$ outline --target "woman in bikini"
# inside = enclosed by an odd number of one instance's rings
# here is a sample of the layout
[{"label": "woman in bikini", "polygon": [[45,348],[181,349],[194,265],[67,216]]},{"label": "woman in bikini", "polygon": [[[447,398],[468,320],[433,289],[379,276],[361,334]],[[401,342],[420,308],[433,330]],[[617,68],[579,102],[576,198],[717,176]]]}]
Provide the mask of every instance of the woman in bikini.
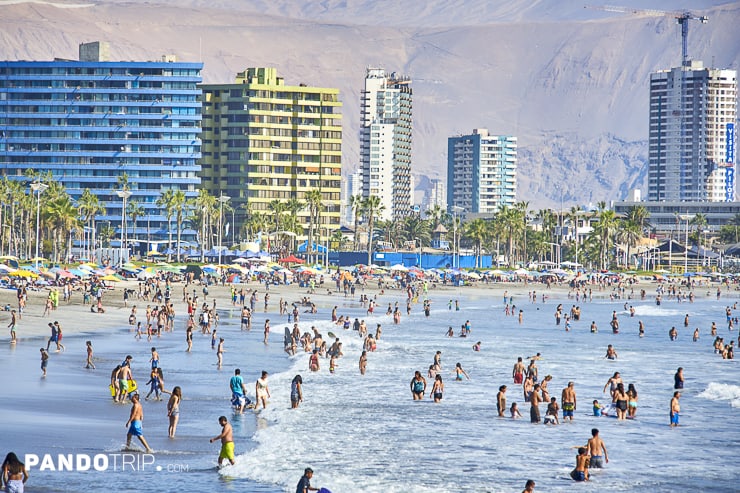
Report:
[{"label": "woman in bikini", "polygon": [[181,399],[181,388],[177,385],[173,390],[167,405],[169,421],[169,438],[174,438],[175,436],[177,424],[179,420],[179,406]]},{"label": "woman in bikini", "polygon": [[434,403],[439,403],[443,397],[444,386],[441,375],[437,374],[435,377],[435,379],[432,390],[430,394],[430,398],[433,398]]}]

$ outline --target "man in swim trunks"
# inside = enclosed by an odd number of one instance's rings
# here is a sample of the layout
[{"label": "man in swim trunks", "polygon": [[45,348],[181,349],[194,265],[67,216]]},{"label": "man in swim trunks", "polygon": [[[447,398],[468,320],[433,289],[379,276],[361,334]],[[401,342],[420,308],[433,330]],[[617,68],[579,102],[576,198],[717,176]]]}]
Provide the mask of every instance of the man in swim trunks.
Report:
[{"label": "man in swim trunks", "polygon": [[578,454],[576,458],[576,466],[574,470],[570,474],[572,479],[577,482],[588,481],[589,479],[588,467],[589,457],[587,449],[584,447],[580,447],[578,450]]},{"label": "man in swim trunks", "polygon": [[523,376],[525,369],[523,362],[521,357],[519,357],[517,362],[514,366],[512,376],[515,384],[522,384],[523,380]]},{"label": "man in swim trunks", "polygon": [[672,399],[670,405],[670,426],[675,427],[679,426],[679,422],[680,408],[679,400],[681,395],[679,391],[675,391]]},{"label": "man in swim trunks", "polygon": [[576,409],[577,400],[576,402],[576,393],[574,389],[574,382],[570,381],[565,389],[563,389],[561,396],[561,402],[563,418],[564,421],[570,419],[571,422],[574,416],[574,412]]},{"label": "man in swim trunks", "polygon": [[298,485],[297,483],[296,493],[307,493],[310,491],[317,491],[320,489],[310,486],[310,480],[313,476],[313,471],[311,468],[307,468],[304,470],[304,474],[299,481]]},{"label": "man in swim trunks", "polygon": [[130,447],[132,437],[137,436],[140,441],[144,446],[147,453],[152,451],[143,435],[142,425],[143,417],[143,409],[139,401],[139,395],[134,393],[131,397],[132,407],[129,419],[125,425],[128,429],[126,447]]},{"label": "man in swim trunks", "polygon": [[230,388],[232,392],[232,403],[237,409],[237,413],[242,413],[247,404],[246,389],[243,379],[240,374],[240,369],[236,368],[233,376],[230,380]]},{"label": "man in swim trunks", "polygon": [[531,406],[530,411],[531,423],[536,424],[540,423],[540,414],[539,410],[538,405],[541,400],[540,389],[540,385],[535,383],[534,388],[529,401]]},{"label": "man in swim trunks", "polygon": [[233,432],[232,427],[225,416],[220,416],[218,421],[222,428],[221,433],[217,436],[210,439],[209,442],[212,443],[217,440],[220,440],[222,444],[218,460],[219,467],[221,466],[224,460],[229,460],[232,465],[235,463],[234,456],[235,458],[234,451]]},{"label": "man in swim trunks", "polygon": [[600,438],[598,429],[594,428],[591,430],[592,438],[588,440],[586,447],[588,450],[591,457],[590,460],[590,467],[599,468],[603,468],[604,462],[609,463],[608,454],[603,440]]}]

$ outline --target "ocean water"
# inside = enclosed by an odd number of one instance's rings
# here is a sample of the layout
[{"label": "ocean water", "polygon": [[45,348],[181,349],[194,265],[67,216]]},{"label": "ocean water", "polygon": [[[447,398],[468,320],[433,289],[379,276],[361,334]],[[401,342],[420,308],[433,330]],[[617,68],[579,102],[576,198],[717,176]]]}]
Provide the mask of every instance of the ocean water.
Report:
[{"label": "ocean water", "polygon": [[[505,317],[500,292],[478,297],[463,288],[430,291],[431,317],[425,317],[419,302],[406,317],[404,292],[394,291],[379,297],[380,308],[370,317],[358,302],[337,296],[338,313],[365,319],[371,332],[381,322],[384,330],[376,352],[369,353],[367,375],[359,375],[358,363],[362,342],[355,331],[345,331],[329,321],[330,307],[322,307],[319,314],[300,321],[302,331],[315,324],[326,338],[330,330],[342,339],[345,355],[332,375],[325,360],[319,373],[309,373],[307,353],[289,357],[282,352],[282,326],[275,313],[257,313],[251,333],[240,332],[235,312],[223,311],[220,332],[226,339],[225,367],[217,371],[209,338],[196,334],[193,353],[186,354],[182,325],[156,342],[134,341],[127,329],[91,336],[99,359],[97,371],[84,370],[84,335],[65,338],[67,353],[52,354],[47,379],[39,379],[38,341],[23,341],[16,349],[0,349],[0,373],[11,376],[0,405],[4,417],[0,427],[3,448],[25,454],[118,454],[122,449],[130,406],[114,405],[105,393],[111,369],[127,354],[134,354],[133,369],[143,391],[150,345],[158,346],[168,388],[180,384],[184,393],[177,439],[168,441],[165,402],[144,402],[144,430],[162,470],[46,471],[32,469],[27,491],[78,491],[82,483],[87,491],[236,491],[273,492],[292,491],[306,466],[314,468],[313,484],[335,492],[520,492],[527,479],[534,479],[541,491],[571,491],[576,487],[567,474],[574,466],[575,446],[586,444],[592,427],[599,427],[611,460],[605,469],[592,471],[592,482],[576,486],[585,491],[739,491],[734,454],[740,444],[740,384],[737,360],[724,361],[713,352],[709,328],[714,320],[726,342],[738,335],[726,329],[724,308],[739,299],[736,292],[726,292],[720,301],[699,289],[694,304],[666,300],[657,307],[652,298],[610,301],[606,293],[594,291],[594,301],[577,303],[553,292],[546,303],[529,304],[525,285],[507,287],[524,315],[521,326],[515,316]],[[557,399],[568,381],[574,381],[579,403],[574,422],[556,426],[530,425],[520,388],[512,383],[511,370],[518,356],[526,357],[540,352],[539,379],[552,374],[549,393]],[[270,371],[271,406],[259,413],[233,417],[229,408],[228,380],[239,365],[251,392],[261,369]],[[592,400],[609,403],[602,389],[613,372],[620,371],[625,383],[635,383],[639,394],[637,420],[591,417]],[[425,374],[437,350],[441,350],[445,393],[442,403],[412,401],[408,385],[416,369]],[[215,470],[218,446],[207,441],[221,431],[216,419],[222,414],[233,420],[238,464]],[[687,382],[681,398],[681,428],[668,427],[668,405],[673,392],[673,373],[682,365]],[[508,385],[507,404],[517,401],[524,419],[497,418],[494,399],[501,384]],[[572,323],[571,333],[555,325],[553,312],[559,302],[567,312],[574,303],[582,307],[581,321]],[[289,409],[290,380],[298,373],[304,377],[304,401],[298,410]],[[398,300],[404,313],[400,325],[395,325],[382,307]],[[264,347],[261,327],[265,317],[272,318],[272,342]],[[453,368],[459,361],[471,379],[456,383]],[[603,359],[607,344],[613,344],[620,355],[616,362]],[[609,331],[612,310],[618,311],[620,334]],[[473,329],[469,338],[458,338],[459,328],[468,319]],[[448,310],[448,299],[459,299],[461,311]],[[669,341],[668,331],[674,325],[679,331],[678,341]],[[646,337],[638,338],[638,319],[646,325]],[[636,308],[634,319],[624,307],[625,300]],[[600,326],[597,334],[588,332],[592,319]],[[692,342],[693,328],[700,327],[700,341]],[[453,339],[445,336],[448,325],[456,331]],[[471,350],[474,342],[482,341],[481,352]],[[682,326],[685,314],[690,314],[690,328]]]}]

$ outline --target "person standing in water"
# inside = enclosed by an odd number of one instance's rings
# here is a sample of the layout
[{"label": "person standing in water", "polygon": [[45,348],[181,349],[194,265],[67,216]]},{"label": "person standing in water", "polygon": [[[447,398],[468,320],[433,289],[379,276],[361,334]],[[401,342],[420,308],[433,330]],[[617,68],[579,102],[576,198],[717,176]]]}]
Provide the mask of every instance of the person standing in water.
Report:
[{"label": "person standing in water", "polygon": [[93,349],[91,341],[86,341],[87,360],[86,361],[86,369],[94,369],[96,368],[93,362]]},{"label": "person standing in water", "polygon": [[413,400],[423,400],[424,395],[427,384],[426,381],[419,371],[417,370],[415,374],[410,383],[410,389],[412,393]]},{"label": "person standing in water", "polygon": [[366,351],[362,351],[362,353],[359,360],[359,370],[362,376],[363,375],[364,375],[366,371],[367,363],[367,356]]},{"label": "person standing in water", "polygon": [[301,375],[296,375],[291,383],[291,392],[290,396],[291,402],[291,408],[294,409],[298,408],[300,403],[303,399],[302,390],[302,379]]},{"label": "person standing in water", "polygon": [[24,464],[18,458],[14,452],[9,452],[6,456],[2,466],[0,478],[0,486],[5,485],[4,491],[11,493],[23,493],[25,484],[28,480],[29,476]]},{"label": "person standing in water", "polygon": [[435,379],[432,390],[430,394],[430,398],[433,398],[434,402],[437,403],[441,402],[442,398],[443,398],[444,386],[441,375],[437,374],[435,377]]},{"label": "person standing in water", "polygon": [[49,355],[45,348],[40,348],[41,358],[41,368],[43,375],[45,378],[47,374],[47,370]]},{"label": "person standing in water", "polygon": [[256,382],[255,389],[256,399],[255,410],[257,410],[261,401],[263,409],[265,409],[267,404],[267,398],[271,398],[267,381],[268,371],[262,371],[261,376]]},{"label": "person standing in water", "polygon": [[126,448],[130,448],[132,437],[136,436],[144,446],[148,453],[152,452],[152,451],[143,435],[142,425],[143,419],[143,409],[139,401],[139,394],[138,393],[131,395],[132,406],[129,419],[124,426],[128,428]]},{"label": "person standing in water", "polygon": [[182,396],[180,387],[177,386],[173,388],[171,395],[167,404],[169,423],[168,433],[170,438],[174,438],[176,432],[177,424],[179,420],[179,406]]},{"label": "person standing in water", "polygon": [[228,460],[232,465],[235,464],[235,460],[233,436],[233,432],[232,427],[225,416],[220,416],[218,421],[222,428],[221,433],[217,436],[210,439],[208,443],[212,443],[217,440],[220,440],[222,444],[218,459],[219,468],[221,466],[224,460]]},{"label": "person standing in water", "polygon": [[679,400],[681,396],[680,391],[675,391],[671,400],[670,405],[670,427],[678,427],[679,425],[680,405]]}]

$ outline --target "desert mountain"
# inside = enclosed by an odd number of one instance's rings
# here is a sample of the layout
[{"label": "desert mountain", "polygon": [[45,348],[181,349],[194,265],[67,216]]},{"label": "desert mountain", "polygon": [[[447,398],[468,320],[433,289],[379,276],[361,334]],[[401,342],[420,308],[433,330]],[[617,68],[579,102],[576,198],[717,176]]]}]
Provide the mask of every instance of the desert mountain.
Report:
[{"label": "desert mountain", "polygon": [[[561,193],[564,206],[624,198],[629,188],[645,188],[647,167],[647,110],[649,73],[680,64],[681,38],[673,17],[613,13],[583,8],[583,2],[571,0],[432,0],[400,2],[396,0],[55,0],[42,1],[0,0],[0,55],[1,59],[48,60],[55,57],[76,59],[78,43],[96,40],[109,41],[113,60],[154,59],[173,52],[183,61],[204,61],[203,81],[216,84],[231,81],[236,72],[251,66],[276,66],[289,85],[301,83],[340,88],[344,107],[344,164],[349,173],[358,163],[359,96],[366,66],[380,66],[412,77],[414,92],[414,173],[418,176],[445,177],[447,137],[480,127],[519,137],[519,200],[529,201],[532,208],[561,205]],[[692,0],[691,12],[709,16],[709,24],[690,24],[689,55],[713,66],[738,69],[740,58],[740,2]],[[676,10],[674,0],[633,2],[634,8]]]}]

